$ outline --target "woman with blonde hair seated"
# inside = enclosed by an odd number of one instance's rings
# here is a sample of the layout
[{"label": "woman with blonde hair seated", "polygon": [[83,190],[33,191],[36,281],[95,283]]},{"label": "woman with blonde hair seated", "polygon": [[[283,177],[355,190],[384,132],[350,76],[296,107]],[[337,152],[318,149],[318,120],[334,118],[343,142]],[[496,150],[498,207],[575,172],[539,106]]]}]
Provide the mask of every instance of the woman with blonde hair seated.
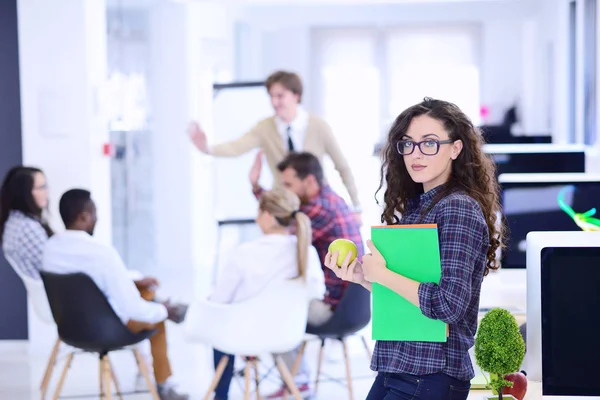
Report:
[{"label": "woman with blonde hair seated", "polygon": [[[229,254],[233,254],[221,272],[210,300],[219,303],[232,303],[244,301],[257,295],[274,281],[292,279],[304,279],[309,290],[310,299],[322,299],[325,292],[324,275],[316,249],[311,245],[312,233],[310,220],[305,214],[299,211],[300,199],[292,192],[285,189],[276,189],[264,193],[260,199],[256,222],[264,234],[259,238],[242,244]],[[215,400],[226,400],[233,375],[234,357],[230,355],[228,364],[215,391]],[[215,349],[214,354],[215,369],[225,354]]]}]

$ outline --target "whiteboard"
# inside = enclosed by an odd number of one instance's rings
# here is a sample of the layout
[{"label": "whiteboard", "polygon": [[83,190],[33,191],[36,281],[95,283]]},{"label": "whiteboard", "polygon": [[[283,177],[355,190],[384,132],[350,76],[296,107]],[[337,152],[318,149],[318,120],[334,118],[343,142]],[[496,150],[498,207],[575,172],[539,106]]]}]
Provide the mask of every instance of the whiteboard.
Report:
[{"label": "whiteboard", "polygon": [[[215,90],[214,106],[214,135],[211,143],[217,144],[226,142],[239,138],[249,131],[256,123],[265,118],[272,116],[273,112],[268,94],[264,86],[252,86],[248,87],[226,87]],[[256,218],[258,204],[252,193],[248,176],[258,150],[257,149],[239,157],[228,158],[214,157],[215,189],[215,211],[217,220]],[[263,155],[263,165],[260,183],[264,188],[268,189],[272,187],[273,177]]]}]

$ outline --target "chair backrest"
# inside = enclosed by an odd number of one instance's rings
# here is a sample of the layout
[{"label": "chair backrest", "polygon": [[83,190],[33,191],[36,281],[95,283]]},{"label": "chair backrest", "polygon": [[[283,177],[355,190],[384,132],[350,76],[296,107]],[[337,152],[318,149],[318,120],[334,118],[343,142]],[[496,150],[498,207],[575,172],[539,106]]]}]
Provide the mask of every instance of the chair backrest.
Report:
[{"label": "chair backrest", "polygon": [[302,280],[284,280],[271,282],[260,294],[246,301],[230,304],[220,304],[204,300],[195,301],[189,307],[184,325],[186,335],[190,341],[201,342],[227,353],[250,356],[266,353],[283,353],[291,350],[301,343],[304,335],[308,312],[309,297],[306,285]]},{"label": "chair backrest", "polygon": [[18,263],[9,255],[5,254],[5,257],[13,269],[21,279],[27,291],[29,299],[37,316],[44,322],[52,325],[54,322],[43,283],[40,279],[36,279],[24,274],[18,267]]},{"label": "chair backrest", "polygon": [[102,352],[120,348],[137,342],[134,335],[124,325],[112,308],[105,296],[92,279],[84,273],[64,274],[58,274],[42,271],[40,274],[45,287],[52,314],[57,325],[59,337],[66,343],[74,347],[90,351],[97,351]]},{"label": "chair backrest", "polygon": [[317,335],[331,337],[342,337],[353,334],[364,328],[371,321],[371,293],[361,285],[349,283],[331,319],[324,324],[319,326],[314,326],[308,325],[305,332]]}]

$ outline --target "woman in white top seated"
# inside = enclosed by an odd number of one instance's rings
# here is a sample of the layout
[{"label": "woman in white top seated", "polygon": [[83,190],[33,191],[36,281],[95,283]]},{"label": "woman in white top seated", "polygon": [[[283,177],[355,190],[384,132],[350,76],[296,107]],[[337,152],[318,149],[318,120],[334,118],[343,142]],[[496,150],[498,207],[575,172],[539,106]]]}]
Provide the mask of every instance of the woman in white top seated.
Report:
[{"label": "woman in white top seated", "polygon": [[[221,272],[214,290],[210,297],[211,301],[222,303],[240,302],[256,296],[270,284],[279,280],[296,279],[304,279],[308,287],[311,299],[322,299],[325,292],[324,276],[319,258],[315,248],[311,244],[311,224],[309,218],[298,210],[301,202],[294,193],[285,189],[277,189],[263,194],[260,199],[258,215],[256,221],[264,235],[253,241],[242,244],[232,252],[230,258]],[[215,400],[227,400],[229,386],[233,375],[234,357],[230,356],[229,362],[215,391]],[[216,367],[224,353],[214,349],[214,362]]]}]

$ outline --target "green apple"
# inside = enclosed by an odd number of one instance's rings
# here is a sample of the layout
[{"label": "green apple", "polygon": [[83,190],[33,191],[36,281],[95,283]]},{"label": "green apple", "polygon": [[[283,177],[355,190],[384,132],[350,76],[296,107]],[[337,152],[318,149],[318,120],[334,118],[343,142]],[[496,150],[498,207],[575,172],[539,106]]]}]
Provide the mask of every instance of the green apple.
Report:
[{"label": "green apple", "polygon": [[352,254],[350,260],[351,263],[357,256],[357,249],[356,244],[352,241],[345,239],[335,239],[329,246],[328,251],[332,254],[336,251],[338,252],[338,256],[336,264],[340,268],[349,252]]}]

